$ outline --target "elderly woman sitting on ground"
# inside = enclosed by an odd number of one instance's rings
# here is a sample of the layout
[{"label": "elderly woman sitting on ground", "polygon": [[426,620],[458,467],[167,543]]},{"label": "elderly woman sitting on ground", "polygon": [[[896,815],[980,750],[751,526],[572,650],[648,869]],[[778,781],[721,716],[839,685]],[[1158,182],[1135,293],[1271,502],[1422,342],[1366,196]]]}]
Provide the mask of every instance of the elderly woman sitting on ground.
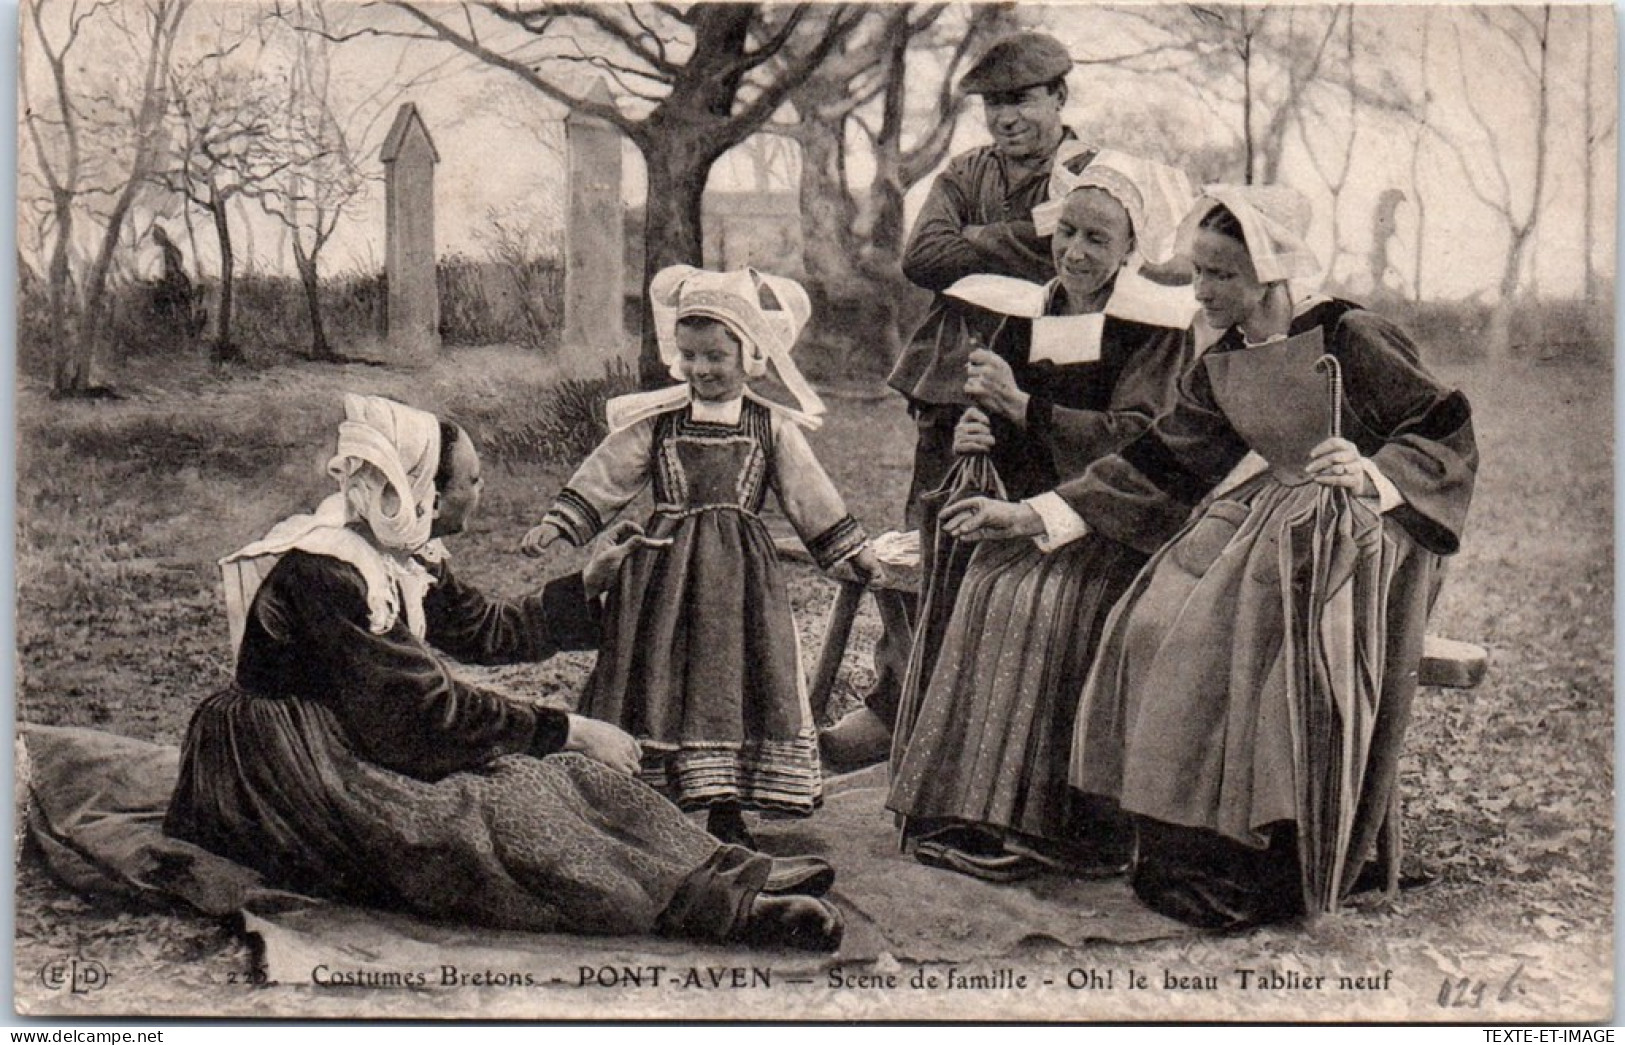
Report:
[{"label": "elderly woman sitting on ground", "polygon": [[514,602],[489,600],[453,575],[438,537],[460,531],[480,500],[480,461],[468,434],[435,416],[382,398],[351,395],[330,470],[342,487],[311,515],[293,516],[237,556],[280,556],[248,606],[233,685],[203,701],[187,731],[180,777],[165,823],[166,832],[253,867],[279,886],[434,918],[512,929],[607,934],[653,933],[764,946],[835,949],[842,935],[841,915],[820,896],[832,883],[833,869],[813,858],[776,859],[718,842],[631,775],[640,760],[636,741],[611,725],[518,701],[457,680],[435,649],[471,663],[540,661],[560,650],[592,648],[598,637],[598,596],[632,546],[631,540],[598,552],[583,575],[553,581],[537,596]]}]

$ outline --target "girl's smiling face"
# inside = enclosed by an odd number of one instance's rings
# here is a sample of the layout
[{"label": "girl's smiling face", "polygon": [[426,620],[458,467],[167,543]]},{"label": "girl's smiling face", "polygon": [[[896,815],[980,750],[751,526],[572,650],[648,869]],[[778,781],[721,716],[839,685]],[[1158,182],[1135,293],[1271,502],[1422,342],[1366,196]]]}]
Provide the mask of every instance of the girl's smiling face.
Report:
[{"label": "girl's smiling face", "polygon": [[1197,228],[1192,244],[1193,290],[1208,324],[1219,330],[1242,324],[1260,307],[1268,288],[1257,279],[1255,268],[1245,245],[1236,239],[1212,228]]},{"label": "girl's smiling face", "polygon": [[708,402],[724,402],[738,398],[743,394],[746,382],[741,345],[727,328],[719,322],[702,318],[680,320],[676,333],[676,342],[683,372],[695,398]]}]

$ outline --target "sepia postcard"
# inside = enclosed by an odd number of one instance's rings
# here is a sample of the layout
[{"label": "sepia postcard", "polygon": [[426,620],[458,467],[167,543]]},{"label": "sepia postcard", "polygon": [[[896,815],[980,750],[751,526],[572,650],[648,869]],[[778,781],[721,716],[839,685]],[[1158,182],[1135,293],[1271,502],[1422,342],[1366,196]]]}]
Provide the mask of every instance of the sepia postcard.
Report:
[{"label": "sepia postcard", "polygon": [[14,1010],[29,1020],[144,1019],[1604,1023],[1614,1019],[1613,351],[1618,110],[1615,9],[1599,5],[451,2],[447,0],[19,0],[17,86]]}]

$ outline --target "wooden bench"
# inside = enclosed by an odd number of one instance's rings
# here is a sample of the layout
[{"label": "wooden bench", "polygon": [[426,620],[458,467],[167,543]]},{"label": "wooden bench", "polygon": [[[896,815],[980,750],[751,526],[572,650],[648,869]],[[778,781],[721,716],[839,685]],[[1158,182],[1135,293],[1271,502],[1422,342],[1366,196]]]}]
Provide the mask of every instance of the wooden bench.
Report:
[{"label": "wooden bench", "polygon": [[[822,720],[850,639],[850,633],[864,593],[873,594],[885,627],[908,629],[904,598],[919,589],[920,573],[918,565],[901,567],[888,564],[884,573],[870,584],[844,563],[830,573],[837,584],[836,598],[825,623],[824,636],[810,683],[809,697],[814,720]],[[1430,635],[1426,637],[1419,675],[1421,685],[1465,689],[1476,687],[1486,675],[1488,658],[1485,649],[1475,644]],[[812,557],[795,537],[780,537],[774,542],[781,560],[812,565]]]}]

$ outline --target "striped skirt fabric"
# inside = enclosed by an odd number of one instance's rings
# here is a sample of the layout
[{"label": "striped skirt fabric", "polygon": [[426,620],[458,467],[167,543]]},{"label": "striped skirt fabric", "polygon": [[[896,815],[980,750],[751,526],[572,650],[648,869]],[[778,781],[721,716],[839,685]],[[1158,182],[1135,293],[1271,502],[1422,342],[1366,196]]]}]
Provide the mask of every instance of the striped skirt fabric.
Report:
[{"label": "striped skirt fabric", "polygon": [[1070,747],[1078,701],[1105,618],[1144,560],[1137,552],[1102,537],[1089,536],[1047,555],[1028,540],[992,541],[978,547],[961,586],[938,660],[900,760],[896,762],[888,806],[905,819],[905,841],[949,824],[980,827],[1033,848],[1070,848],[1079,843],[1068,782]]}]

